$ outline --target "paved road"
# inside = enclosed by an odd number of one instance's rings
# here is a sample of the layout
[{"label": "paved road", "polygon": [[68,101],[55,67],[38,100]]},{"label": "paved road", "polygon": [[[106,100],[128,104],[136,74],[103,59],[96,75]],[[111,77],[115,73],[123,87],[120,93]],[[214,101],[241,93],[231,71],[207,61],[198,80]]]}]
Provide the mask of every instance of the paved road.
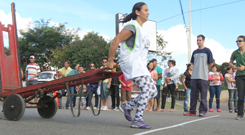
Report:
[{"label": "paved road", "polygon": [[[187,117],[182,115],[183,111],[176,111],[171,113],[167,111],[165,112],[144,112],[144,121],[153,127],[149,130],[141,129],[135,129],[129,128],[130,122],[126,121],[122,113],[114,111],[103,111],[100,115],[96,117],[92,115],[91,111],[83,110],[79,118],[73,118],[70,111],[65,109],[59,109],[54,117],[50,119],[44,119],[39,116],[36,109],[26,109],[24,116],[18,121],[0,120],[0,135],[6,134],[7,135],[64,135],[70,134],[73,135],[79,135],[83,134],[90,135],[113,135],[117,134],[119,135],[142,134],[145,132],[151,132],[146,134],[163,135],[184,135],[188,134],[209,135],[225,135],[229,134],[244,135],[245,131],[244,124],[245,124],[245,120],[238,121],[234,119],[237,115],[234,113],[228,113],[227,103],[221,103],[221,109],[224,110],[220,113],[217,112],[209,113],[204,118],[198,117]],[[4,117],[1,112],[0,117]],[[1,103],[0,107],[2,107]]]}]

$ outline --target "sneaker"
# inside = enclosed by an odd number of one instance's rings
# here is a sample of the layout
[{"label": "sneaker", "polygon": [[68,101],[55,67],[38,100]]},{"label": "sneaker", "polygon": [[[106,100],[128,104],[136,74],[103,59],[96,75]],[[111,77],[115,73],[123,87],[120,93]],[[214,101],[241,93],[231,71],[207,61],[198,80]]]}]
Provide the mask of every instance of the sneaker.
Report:
[{"label": "sneaker", "polygon": [[240,120],[243,119],[243,116],[238,116],[237,115],[236,120]]},{"label": "sneaker", "polygon": [[101,109],[102,111],[104,108],[104,106],[102,106]]},{"label": "sneaker", "polygon": [[94,110],[97,110],[97,107],[93,107]]},{"label": "sneaker", "polygon": [[221,109],[217,109],[217,112],[221,112]]},{"label": "sneaker", "polygon": [[106,106],[104,106],[103,111],[108,111],[110,109]]},{"label": "sneaker", "polygon": [[133,128],[138,128],[145,129],[149,129],[152,127],[148,125],[143,122],[144,121],[138,120],[133,120],[130,127]]},{"label": "sneaker", "polygon": [[119,108],[117,107],[112,110],[114,111],[119,111]]},{"label": "sneaker", "polygon": [[200,112],[199,117],[205,117],[205,114],[201,113]]},{"label": "sneaker", "polygon": [[121,106],[119,106],[119,110],[124,113],[125,118],[129,121],[132,121],[131,112],[131,110],[130,109],[126,109],[126,104],[121,104]]},{"label": "sneaker", "polygon": [[215,111],[211,108],[210,107],[209,112],[213,112]]},{"label": "sneaker", "polygon": [[87,105],[86,110],[90,110],[92,109],[88,106]]},{"label": "sneaker", "polygon": [[197,115],[189,112],[186,113],[183,113],[184,116],[195,116]]},{"label": "sneaker", "polygon": [[87,106],[86,106],[82,109],[87,110]]}]

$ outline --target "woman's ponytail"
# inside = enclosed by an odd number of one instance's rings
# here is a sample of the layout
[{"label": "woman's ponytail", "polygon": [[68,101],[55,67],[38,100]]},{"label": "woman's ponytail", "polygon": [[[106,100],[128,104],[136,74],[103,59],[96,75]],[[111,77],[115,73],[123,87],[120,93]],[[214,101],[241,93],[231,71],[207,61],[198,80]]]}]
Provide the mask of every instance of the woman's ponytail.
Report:
[{"label": "woman's ponytail", "polygon": [[132,10],[132,13],[131,13],[121,20],[119,21],[123,23],[130,21],[131,19],[135,20],[137,17],[136,13],[135,12],[136,10],[140,11],[143,5],[147,5],[143,2],[139,2],[135,4]]}]

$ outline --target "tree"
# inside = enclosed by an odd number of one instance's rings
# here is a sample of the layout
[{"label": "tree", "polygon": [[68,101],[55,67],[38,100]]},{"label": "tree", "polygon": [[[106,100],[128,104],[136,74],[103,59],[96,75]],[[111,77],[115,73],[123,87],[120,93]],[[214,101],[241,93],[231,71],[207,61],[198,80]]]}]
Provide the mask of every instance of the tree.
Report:
[{"label": "tree", "polygon": [[63,67],[64,64],[63,64],[65,60],[70,60],[71,64],[70,65],[73,69],[77,63],[81,64],[81,65],[86,68],[92,61],[98,67],[102,66],[102,58],[107,58],[108,56],[110,46],[111,42],[109,42],[105,41],[103,37],[98,35],[98,33],[90,32],[86,35],[85,35],[83,39],[75,41],[69,45],[66,45],[62,47],[57,47],[56,49],[52,49],[52,57],[50,60],[53,65],[55,65],[59,67]]},{"label": "tree", "polygon": [[10,54],[10,52],[9,48],[4,46],[4,51],[7,56],[11,55]]},{"label": "tree", "polygon": [[[171,58],[171,56],[170,56],[172,52],[168,52],[164,51],[165,46],[166,48],[167,43],[168,42],[164,40],[162,35],[158,33],[156,34],[157,36],[157,41],[156,52],[149,52],[148,55],[148,60],[151,60],[153,58],[157,58],[155,57],[159,58],[158,61],[159,65],[163,65],[163,62],[169,58]],[[159,60],[160,58],[160,62]]]},{"label": "tree", "polygon": [[35,21],[31,26],[30,24],[27,30],[20,30],[21,37],[18,40],[19,44],[20,56],[22,65],[22,69],[25,66],[30,55],[35,55],[36,57],[36,62],[40,64],[45,62],[49,62],[46,60],[51,58],[52,52],[51,50],[56,48],[57,47],[61,47],[65,45],[67,45],[73,42],[74,41],[79,39],[78,36],[77,31],[80,29],[74,30],[76,29],[68,30],[63,23],[56,26],[50,26],[50,22],[49,20],[45,21],[43,20],[39,20],[41,21]]}]

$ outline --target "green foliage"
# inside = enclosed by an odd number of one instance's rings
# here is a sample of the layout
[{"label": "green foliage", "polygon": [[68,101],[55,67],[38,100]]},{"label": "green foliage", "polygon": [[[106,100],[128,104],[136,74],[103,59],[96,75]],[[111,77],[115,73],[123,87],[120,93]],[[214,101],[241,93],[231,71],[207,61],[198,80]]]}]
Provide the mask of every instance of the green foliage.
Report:
[{"label": "green foliage", "polygon": [[7,56],[11,55],[10,54],[10,52],[9,48],[8,48],[4,46],[4,51]]},{"label": "green foliage", "polygon": [[64,24],[60,24],[57,26],[50,26],[50,22],[49,20],[45,21],[43,20],[39,20],[41,21],[35,21],[35,23],[31,25],[28,26],[30,27],[26,30],[20,30],[21,37],[18,40],[21,60],[22,66],[23,69],[28,62],[28,60],[30,55],[35,55],[36,57],[36,63],[42,64],[40,63],[49,62],[46,60],[51,58],[52,52],[51,50],[57,48],[57,47],[61,47],[65,45],[68,45],[79,38],[78,37],[77,32],[79,29],[75,30],[74,29],[70,30],[67,29]]},{"label": "green foliage", "polygon": [[65,60],[69,60],[71,63],[69,67],[74,68],[77,63],[81,64],[84,68],[88,68],[89,63],[93,62],[98,67],[102,66],[102,58],[107,58],[109,52],[109,48],[111,43],[106,42],[103,37],[98,35],[98,33],[90,32],[86,35],[82,38],[84,39],[75,41],[69,45],[66,45],[62,47],[58,47],[54,49],[51,50],[53,54],[51,59],[50,60],[52,64],[58,66],[59,68],[63,67],[64,63]]},{"label": "green foliage", "polygon": [[182,81],[183,73],[179,75],[179,83],[181,83],[182,85],[181,79]]},{"label": "green foliage", "polygon": [[184,89],[184,85],[182,84],[178,84],[178,89]]},{"label": "green foliage", "polygon": [[157,33],[156,36],[157,34],[157,43],[156,52],[149,52],[148,55],[148,60],[151,60],[153,58],[159,58],[158,61],[159,65],[163,65],[163,62],[169,58],[171,58],[171,56],[170,56],[172,52],[168,52],[164,51],[165,46],[166,48],[167,43],[168,42],[164,40],[162,35],[161,35]]}]

